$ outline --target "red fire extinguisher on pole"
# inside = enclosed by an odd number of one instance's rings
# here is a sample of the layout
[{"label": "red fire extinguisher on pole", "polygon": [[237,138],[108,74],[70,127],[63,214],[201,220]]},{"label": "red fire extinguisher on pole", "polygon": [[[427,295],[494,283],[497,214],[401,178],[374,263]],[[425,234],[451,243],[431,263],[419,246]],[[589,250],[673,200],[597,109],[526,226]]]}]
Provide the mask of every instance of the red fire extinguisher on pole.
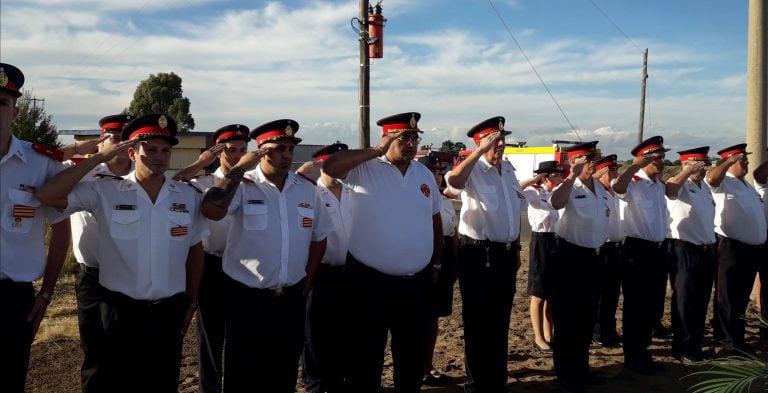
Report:
[{"label": "red fire extinguisher on pole", "polygon": [[383,16],[381,2],[380,2],[374,7],[369,7],[368,23],[369,47],[369,58],[383,58],[383,45],[384,27],[387,20]]}]

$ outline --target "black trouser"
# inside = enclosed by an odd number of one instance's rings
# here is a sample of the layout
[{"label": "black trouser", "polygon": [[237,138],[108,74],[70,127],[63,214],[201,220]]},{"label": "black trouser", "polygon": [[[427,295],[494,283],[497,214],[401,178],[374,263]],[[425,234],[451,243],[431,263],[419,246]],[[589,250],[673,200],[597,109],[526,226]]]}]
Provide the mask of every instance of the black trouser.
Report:
[{"label": "black trouser", "polygon": [[[674,292],[674,282],[676,281],[677,267],[677,259],[674,246],[674,240],[676,239],[667,238],[663,243],[662,247],[665,253],[665,262],[663,267],[665,275],[664,290],[664,295],[656,299],[656,303],[654,324],[659,323],[663,320],[665,310],[667,281],[671,284]],[[673,295],[671,298],[670,312],[671,322],[673,324],[677,321],[679,321],[679,317],[676,313],[677,307],[675,303],[677,298]]]},{"label": "black trouser", "polygon": [[[763,253],[759,260],[760,286],[760,294],[759,292],[761,309],[760,310],[762,317],[768,319],[768,237],[762,248]],[[760,334],[761,340],[768,341],[768,328],[762,327],[761,325]],[[763,197],[768,199],[768,194]]]},{"label": "black trouser", "polygon": [[516,275],[519,264],[519,246],[514,243],[507,245],[499,243],[481,242],[461,235],[457,273],[462,297],[466,366],[469,380],[467,388],[471,391],[495,393],[504,392],[507,379],[508,331],[514,296],[516,291]]},{"label": "black trouser", "polygon": [[544,275],[547,268],[547,263],[551,259],[554,252],[556,242],[554,233],[550,232],[532,232],[529,247],[529,266],[527,290],[527,294],[533,296],[543,299],[550,297],[544,284]]},{"label": "black trouser", "polygon": [[737,347],[744,346],[745,322],[742,318],[745,314],[749,302],[749,298],[759,266],[760,258],[764,256],[761,245],[750,245],[730,238],[718,236],[718,255],[719,261],[717,277],[718,295],[718,315],[724,336],[724,343]]},{"label": "black trouser", "polygon": [[224,312],[224,304],[222,291],[224,276],[221,257],[205,252],[204,257],[204,268],[200,285],[198,299],[197,328],[199,393],[217,393],[222,391],[222,361],[225,329]]},{"label": "black trouser", "polygon": [[32,324],[26,319],[34,304],[35,298],[32,283],[28,282],[15,282],[5,279],[0,281],[0,391],[12,393],[23,393],[26,379],[32,341]]},{"label": "black trouser", "polygon": [[624,300],[623,313],[624,353],[625,363],[637,361],[641,362],[651,360],[651,355],[648,349],[652,341],[652,326],[658,319],[658,309],[659,299],[664,299],[666,292],[667,268],[667,254],[663,246],[663,242],[653,242],[627,236],[621,251],[622,277]]},{"label": "black trouser", "polygon": [[606,242],[601,248],[597,275],[598,279],[597,283],[599,290],[598,315],[597,322],[594,328],[593,337],[605,340],[616,340],[618,335],[616,328],[616,315],[621,289],[621,267],[620,260],[621,242]]},{"label": "black trouser", "polygon": [[552,313],[555,332],[552,345],[554,366],[557,377],[575,385],[582,385],[589,370],[589,351],[594,323],[597,315],[599,293],[598,274],[602,260],[599,249],[582,247],[568,242],[561,238],[557,242],[555,254],[547,271],[547,281],[551,282],[552,294]]},{"label": "black trouser", "polygon": [[714,244],[706,245],[696,245],[679,239],[674,241],[674,247],[677,263],[677,273],[674,285],[674,294],[676,310],[672,310],[676,320],[672,325],[674,333],[672,347],[675,352],[683,354],[689,353],[694,354],[701,352],[707,309],[711,296],[717,265]]},{"label": "black trouser", "polygon": [[427,338],[427,325],[431,318],[429,311],[429,293],[431,285],[431,267],[427,266],[422,271],[410,276],[393,276],[382,273],[359,262],[355,257],[348,253],[346,263],[351,287],[352,313],[353,319],[348,330],[353,333],[350,382],[351,392],[358,393],[373,393],[379,391],[388,331],[391,335],[391,347],[393,360],[395,393],[416,393],[420,391],[423,373],[424,350]]},{"label": "black trouser", "polygon": [[287,393],[294,392],[298,374],[298,368],[303,342],[304,321],[305,317],[304,281],[279,290],[251,288],[225,275],[224,298],[226,313],[226,333],[224,355],[224,391],[228,393],[253,392]]},{"label": "black trouser", "polygon": [[333,393],[346,391],[347,375],[350,361],[355,362],[349,357],[350,324],[350,286],[345,266],[333,266],[321,264],[314,278],[307,300],[302,374],[306,393]]},{"label": "black trouser", "polygon": [[105,392],[177,392],[183,340],[181,331],[188,304],[188,298],[183,292],[157,301],[137,300],[120,293],[111,291],[104,288],[104,325],[107,335],[102,367]]},{"label": "black trouser", "polygon": [[77,300],[77,308],[78,324],[83,355],[83,361],[80,374],[83,393],[95,393],[104,391],[103,376],[101,369],[102,360],[106,346],[106,333],[102,319],[103,288],[99,283],[99,269],[81,264],[79,274],[76,282],[75,289]]}]

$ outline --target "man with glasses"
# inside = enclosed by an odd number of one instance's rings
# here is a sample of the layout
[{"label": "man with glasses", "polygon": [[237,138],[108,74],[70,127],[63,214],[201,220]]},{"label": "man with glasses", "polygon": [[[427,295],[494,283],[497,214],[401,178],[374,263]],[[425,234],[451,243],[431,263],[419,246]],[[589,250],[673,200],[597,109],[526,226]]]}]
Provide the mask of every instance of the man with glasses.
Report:
[{"label": "man with glasses", "polygon": [[607,238],[609,217],[616,213],[609,204],[604,187],[594,178],[597,140],[572,146],[565,149],[571,166],[569,174],[549,196],[548,202],[552,208],[560,210],[561,216],[554,228],[557,236],[555,251],[545,275],[546,286],[551,289],[551,299],[554,326],[553,359],[557,382],[564,391],[577,393],[584,392],[584,386],[601,382],[589,373],[589,348],[597,309],[598,295],[598,273],[601,260],[600,250]]},{"label": "man with glasses", "polygon": [[613,182],[613,190],[621,200],[623,215],[622,225],[626,236],[621,255],[623,273],[622,280],[624,295],[623,322],[624,342],[624,367],[638,373],[649,375],[664,371],[663,365],[654,361],[648,348],[651,344],[653,326],[658,317],[655,312],[660,302],[663,304],[666,292],[666,254],[663,246],[668,229],[665,196],[665,186],[658,176],[663,174],[665,153],[670,149],[664,148],[662,136],[654,136],[643,141],[631,150],[631,154],[635,157],[632,164]]},{"label": "man with glasses", "polygon": [[670,236],[673,240],[673,250],[676,261],[676,276],[673,288],[673,335],[672,348],[675,356],[686,362],[703,360],[708,357],[702,350],[705,319],[717,268],[715,245],[716,240],[714,231],[715,207],[712,194],[704,179],[709,161],[709,146],[679,151],[682,168],[678,174],[668,179],[666,183],[667,204],[670,215]]},{"label": "man with glasses", "polygon": [[[81,381],[83,393],[104,391],[103,374],[99,369],[104,350],[106,333],[102,321],[102,314],[100,305],[103,300],[103,289],[99,282],[99,264],[98,255],[99,239],[101,230],[95,217],[85,210],[70,215],[73,249],[73,253],[80,267],[76,287],[78,325],[83,353],[83,362],[81,368]],[[131,171],[133,166],[126,150],[122,150],[109,161],[100,163],[82,178],[82,182],[93,181],[102,177],[115,178],[125,176]],[[123,127],[134,118],[130,114],[107,115],[98,121],[101,131],[99,150],[104,151],[110,149],[119,144]]]},{"label": "man with glasses", "polygon": [[743,352],[753,353],[754,349],[744,342],[745,322],[742,318],[746,311],[752,286],[759,267],[760,260],[764,257],[762,248],[766,240],[766,219],[760,198],[756,190],[745,181],[745,177],[748,172],[747,144],[742,143],[717,151],[723,161],[707,174],[706,181],[711,189],[715,204],[715,232],[718,239],[717,310],[724,337],[721,349],[736,354]]},{"label": "man with glasses", "polygon": [[379,392],[387,335],[391,332],[395,390],[404,393],[418,393],[422,384],[424,352],[426,346],[430,287],[440,262],[442,243],[441,196],[433,176],[425,166],[413,161],[420,142],[418,123],[421,114],[409,112],[380,119],[376,124],[382,127],[382,139],[376,147],[341,151],[328,158],[323,165],[324,172],[331,177],[341,179],[352,190],[350,205],[352,219],[346,267],[351,286],[352,314],[356,316],[351,323],[353,361],[350,379],[351,391],[358,393]]},{"label": "man with glasses", "polygon": [[504,129],[505,118],[498,116],[487,119],[472,127],[467,133],[478,147],[446,176],[450,193],[460,196],[462,203],[459,226],[460,241],[457,273],[462,297],[466,363],[469,380],[465,386],[466,392],[505,392],[507,377],[508,332],[514,295],[516,291],[516,276],[520,263],[519,243],[522,195],[522,189],[515,175],[512,164],[503,159],[505,136],[512,133]]},{"label": "man with glasses", "polygon": [[611,184],[618,176],[618,170],[617,155],[612,154],[603,157],[595,162],[595,172],[593,176],[605,190],[609,208],[611,209],[608,226],[608,236],[600,251],[601,263],[598,277],[599,289],[598,314],[593,334],[593,342],[603,347],[613,348],[621,346],[622,339],[617,332],[615,316],[621,290],[621,274],[619,256],[622,243],[625,237],[621,224],[619,212],[619,200],[611,188]]}]

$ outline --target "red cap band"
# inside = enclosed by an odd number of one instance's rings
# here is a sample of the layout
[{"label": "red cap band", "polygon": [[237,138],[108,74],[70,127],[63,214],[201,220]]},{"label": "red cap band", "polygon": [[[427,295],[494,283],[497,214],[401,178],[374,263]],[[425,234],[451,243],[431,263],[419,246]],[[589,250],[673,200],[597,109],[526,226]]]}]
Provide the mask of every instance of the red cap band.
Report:
[{"label": "red cap band", "polygon": [[655,145],[650,145],[643,149],[637,152],[637,157],[641,157],[645,155],[646,154],[651,153],[658,150],[663,150],[663,145],[659,144],[653,144]]},{"label": "red cap band", "polygon": [[288,136],[285,132],[285,130],[280,129],[282,130],[277,130],[265,132],[260,135],[258,135],[256,139],[257,145],[260,145],[265,142],[276,139],[279,137]]},{"label": "red cap band", "polygon": [[708,158],[709,157],[705,154],[697,153],[693,153],[689,154],[684,154],[680,156],[680,160],[682,161],[691,160],[707,160]]},{"label": "red cap band", "polygon": [[7,89],[18,90],[16,87],[15,83],[11,80],[9,79],[6,83],[5,87],[4,85],[3,87]]},{"label": "red cap band", "polygon": [[566,156],[570,159],[579,156],[592,154],[596,153],[594,149],[581,149],[579,150],[568,151]]},{"label": "red cap band", "polygon": [[315,160],[317,161],[321,161],[325,160],[331,156],[333,154],[325,154],[323,155],[317,156]]},{"label": "red cap band", "polygon": [[162,128],[157,125],[152,125],[150,126],[142,127],[132,132],[129,137],[129,140],[139,137],[143,135],[156,136],[171,137],[169,129],[165,128]]},{"label": "red cap band", "polygon": [[120,122],[110,122],[112,123],[107,123],[102,126],[101,129],[101,134],[105,133],[107,129],[117,129],[122,130],[124,123]]},{"label": "red cap band", "polygon": [[735,150],[730,150],[723,152],[720,154],[722,159],[725,159],[733,155],[741,153],[745,153],[745,150],[741,149],[733,149]]},{"label": "red cap band", "polygon": [[383,130],[382,136],[385,136],[391,133],[410,130],[416,130],[409,125],[411,124],[403,123],[393,123],[391,124],[386,124],[382,126],[382,132]]},{"label": "red cap band", "polygon": [[479,144],[481,139],[487,135],[493,132],[500,132],[499,127],[494,127],[496,128],[488,128],[484,130],[478,132],[473,135],[473,139],[477,145],[478,144]]},{"label": "red cap band", "polygon": [[598,171],[605,167],[618,166],[618,164],[614,161],[608,161],[601,163],[598,165],[596,165],[595,171]]},{"label": "red cap band", "polygon": [[227,139],[235,137],[240,137],[247,138],[247,136],[244,132],[242,135],[239,131],[232,131],[228,132],[225,132],[219,135],[217,139],[216,138],[216,143],[220,143],[221,140]]}]

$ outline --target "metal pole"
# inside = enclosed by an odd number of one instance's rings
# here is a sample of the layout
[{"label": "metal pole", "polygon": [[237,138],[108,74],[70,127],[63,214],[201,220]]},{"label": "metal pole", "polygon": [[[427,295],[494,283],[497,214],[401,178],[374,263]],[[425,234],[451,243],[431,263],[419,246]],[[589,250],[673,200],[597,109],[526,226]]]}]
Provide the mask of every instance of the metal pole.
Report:
[{"label": "metal pole", "polygon": [[646,48],[643,53],[644,60],[643,65],[642,78],[641,89],[640,112],[639,122],[638,137],[638,144],[643,141],[644,123],[645,102],[646,92],[646,83],[648,76],[647,71],[648,49]]},{"label": "metal pole", "polygon": [[359,100],[360,104],[359,133],[359,148],[365,148],[370,146],[370,93],[369,89],[370,79],[370,65],[367,21],[369,4],[368,0],[360,0],[359,5],[359,18],[360,24],[359,28],[360,34],[359,40],[360,52]]},{"label": "metal pole", "polygon": [[768,51],[766,43],[766,17],[768,10],[765,0],[749,0],[749,14],[747,68],[746,139],[748,150],[754,152],[749,161],[749,172],[746,178],[753,183],[752,171],[759,165],[766,160],[766,150],[767,114],[766,102],[768,89],[766,84],[768,69],[766,55]]}]

